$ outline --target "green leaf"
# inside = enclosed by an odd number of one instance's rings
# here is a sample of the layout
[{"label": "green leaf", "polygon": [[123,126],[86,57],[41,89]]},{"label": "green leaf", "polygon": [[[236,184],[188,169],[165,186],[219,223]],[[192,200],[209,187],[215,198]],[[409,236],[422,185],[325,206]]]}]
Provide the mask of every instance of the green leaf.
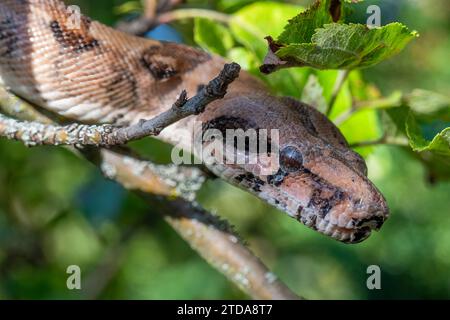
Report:
[{"label": "green leaf", "polygon": [[114,8],[114,12],[117,14],[123,15],[127,14],[134,13],[142,12],[143,9],[142,4],[140,1],[128,1]]},{"label": "green leaf", "polygon": [[195,42],[203,48],[211,52],[222,56],[226,56],[228,52],[234,45],[234,41],[233,37],[229,31],[226,27],[214,21],[202,18],[196,18],[194,28],[194,38]]},{"label": "green leaf", "polygon": [[[382,135],[378,118],[376,111],[372,110],[364,110],[352,116],[348,121],[339,126],[339,127],[349,143],[352,144],[357,143],[361,141],[373,141],[378,139]],[[365,156],[369,155],[373,151],[373,147],[360,147],[355,150],[362,155]]]},{"label": "green leaf", "polygon": [[409,108],[409,112],[405,118],[405,132],[408,137],[411,148],[415,151],[420,153],[425,152],[430,152],[445,157],[450,168],[450,99],[440,94],[424,90],[416,89],[410,94],[405,95],[404,102]]},{"label": "green leaf", "polygon": [[216,2],[216,8],[218,11],[227,12],[232,12],[252,3],[257,2],[257,0],[219,0],[217,1]]},{"label": "green leaf", "polygon": [[264,39],[267,35],[277,36],[282,32],[286,21],[296,15],[300,11],[304,10],[301,6],[283,4],[275,2],[265,1],[267,2],[256,2],[241,9],[232,16],[230,23],[230,29],[237,40],[247,48],[253,51],[260,60],[264,58],[266,51],[266,43]]},{"label": "green leaf", "polygon": [[227,57],[234,61],[244,62],[243,67],[266,82],[275,94],[299,97],[311,71],[299,69],[284,70],[279,73],[263,77],[258,68],[262,61],[266,52],[266,42],[263,38],[268,34],[276,36],[282,32],[286,21],[296,15],[299,11],[303,11],[303,8],[299,6],[266,1],[252,3],[233,14],[230,23],[230,29],[235,39],[242,47],[235,48],[228,53]]},{"label": "green leaf", "polygon": [[[410,111],[406,123],[406,132],[409,139],[409,143],[417,158],[423,163],[427,170],[428,178],[429,182],[436,182],[450,179],[450,123],[446,121],[447,127],[442,130],[432,137],[428,137],[427,131],[430,126],[429,121],[425,121],[419,116]],[[437,121],[435,119],[432,123]]]},{"label": "green leaf", "polygon": [[271,73],[279,69],[297,66],[302,67],[307,66],[319,69],[349,69],[370,67],[394,55],[403,49],[417,34],[408,30],[405,26],[399,23],[393,23],[383,27],[370,29],[368,26],[360,24],[343,24],[342,20],[348,7],[344,4],[351,1],[335,0],[316,0],[312,6],[289,21],[281,35],[274,42],[272,33],[265,38],[269,41],[269,49],[264,62],[260,69],[264,73]]},{"label": "green leaf", "polygon": [[398,138],[406,141],[407,144],[408,140],[406,133],[406,128],[405,123],[411,110],[407,107],[396,107],[394,108],[386,109],[382,114],[382,118],[383,128],[385,135],[392,139],[393,138]]},{"label": "green leaf", "polygon": [[404,106],[395,108],[386,109],[383,115],[383,126],[386,137],[389,141],[394,142],[406,141],[412,147],[409,150],[410,155],[418,160],[423,164],[427,171],[427,177],[430,182],[436,182],[450,179],[450,122],[447,120],[450,115],[444,102],[447,98],[437,94],[422,90],[415,90],[410,94],[404,95],[403,100]]},{"label": "green leaf", "polygon": [[346,3],[353,3],[362,1],[343,0],[343,2],[339,0],[316,0],[309,8],[292,19],[289,22],[282,34],[278,38],[277,42],[286,44],[301,43],[308,43],[312,42],[312,38],[318,28],[320,28],[327,24],[342,21],[345,13]]},{"label": "green leaf", "polygon": [[411,112],[408,117],[406,123],[406,131],[408,136],[410,140],[410,144],[413,150],[417,152],[431,151],[442,156],[446,156],[450,167],[450,127],[446,128],[439,133],[430,141],[424,136],[423,131],[413,113]]},{"label": "green leaf", "polygon": [[258,61],[254,54],[252,53],[248,50],[242,47],[235,47],[229,51],[227,56],[229,60],[233,61],[241,65],[242,68],[246,70],[254,70],[256,69],[258,65]]},{"label": "green leaf", "polygon": [[334,23],[325,25],[323,28],[317,29],[315,34],[311,38],[312,43],[295,43],[286,45],[279,42],[272,42],[270,46],[271,49],[262,70],[268,72],[272,72],[277,69],[282,67],[303,66],[308,66],[320,69],[347,69],[364,68],[372,66],[400,52],[417,34],[409,31],[404,25],[397,23],[393,23],[380,28],[369,29],[367,26],[358,24],[342,24]]},{"label": "green leaf", "polygon": [[340,1],[332,0],[323,0],[321,1],[316,1],[312,6],[289,21],[289,23],[285,28],[284,32],[280,35],[277,42],[285,44],[300,43],[308,43],[312,42],[312,38],[316,30],[326,24],[336,22],[340,20],[342,14]]},{"label": "green leaf", "polygon": [[[350,144],[357,143],[361,141],[371,141],[377,139],[382,135],[378,118],[377,111],[368,109],[358,112],[344,122],[339,124],[339,128],[347,140]],[[353,96],[351,89],[356,86],[360,76],[358,71],[353,71],[345,82],[335,102],[332,114],[331,113],[330,118],[335,121],[352,110]],[[317,70],[313,72],[317,75],[320,84],[323,89],[323,94],[328,104],[334,89],[335,83],[339,73],[337,70],[333,70],[319,71]],[[362,99],[369,99],[368,86],[359,82],[358,93]],[[372,146],[371,147],[358,148],[357,152],[364,156],[369,155],[373,150]]]},{"label": "green leaf", "polygon": [[443,95],[433,92],[425,90],[419,89],[414,89],[411,94],[405,96],[405,101],[408,105],[416,114],[425,115],[430,115],[437,116],[441,115],[445,117],[445,116],[450,120],[450,103],[450,99]]}]

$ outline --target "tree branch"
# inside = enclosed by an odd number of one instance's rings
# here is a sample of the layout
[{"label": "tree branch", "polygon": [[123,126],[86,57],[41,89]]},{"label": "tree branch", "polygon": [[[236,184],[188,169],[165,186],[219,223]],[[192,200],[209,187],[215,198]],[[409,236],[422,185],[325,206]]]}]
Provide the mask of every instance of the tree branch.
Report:
[{"label": "tree branch", "polygon": [[199,114],[203,112],[208,104],[225,96],[228,86],[239,76],[240,66],[234,62],[230,64],[226,64],[220,74],[207,85],[196,95],[192,98],[188,100],[186,91],[183,91],[178,99],[169,110],[160,114],[154,118],[149,120],[141,120],[138,124],[120,128],[112,125],[92,125],[72,124],[68,126],[59,126],[51,124],[44,124],[33,122],[26,122],[13,119],[0,115],[0,136],[10,139],[22,141],[28,146],[45,145],[70,145],[93,146],[112,146],[123,145],[131,141],[137,140],[149,136],[157,136],[166,127],[177,122],[182,119],[192,115]]},{"label": "tree branch", "polygon": [[[202,257],[250,296],[255,299],[296,299],[300,298],[291,291],[245,246],[226,221],[220,219],[204,210],[194,203],[178,198],[171,201],[162,201],[160,210],[166,220]],[[108,155],[103,159],[109,165],[115,167],[121,176],[126,176],[129,188],[141,190],[147,185],[147,181],[151,178],[151,171],[144,174],[137,172],[130,164],[124,165],[123,159]],[[154,198],[149,199],[147,195],[142,195],[154,205]],[[122,182],[117,175],[116,180]]]},{"label": "tree branch", "polygon": [[[166,220],[191,246],[196,251],[214,267],[254,299],[300,299],[290,289],[273,275],[270,271],[239,239],[228,224],[202,209],[197,205],[183,199],[172,197],[177,196],[190,197],[190,192],[184,194],[183,190],[190,187],[182,188],[173,180],[167,179],[161,171],[162,167],[124,155],[120,152],[108,149],[100,149],[100,154],[96,162],[108,178],[116,180],[130,190],[139,190],[140,195],[150,201],[150,205],[154,206],[155,198],[149,198],[149,193],[171,198],[160,199],[160,210]],[[35,111],[30,105],[9,94],[7,99],[0,99],[0,107],[8,114],[30,120],[34,117],[48,124],[51,120]],[[92,162],[93,157],[84,149],[83,154]],[[193,167],[192,177],[196,177],[199,173]],[[108,280],[106,279],[102,286],[105,286]],[[184,170],[182,174],[190,175]],[[180,180],[185,181],[180,175]]]}]

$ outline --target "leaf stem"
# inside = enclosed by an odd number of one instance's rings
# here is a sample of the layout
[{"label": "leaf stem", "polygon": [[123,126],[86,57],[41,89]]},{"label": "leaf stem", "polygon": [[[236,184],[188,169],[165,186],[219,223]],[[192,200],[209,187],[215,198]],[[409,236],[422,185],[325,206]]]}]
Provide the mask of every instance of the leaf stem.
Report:
[{"label": "leaf stem", "polygon": [[351,144],[350,145],[351,148],[366,147],[381,145],[385,145],[404,146],[408,146],[409,144],[407,140],[403,138],[396,137],[392,137],[388,136],[385,134],[380,138],[375,140],[371,140],[358,142]]},{"label": "leaf stem", "polygon": [[231,20],[231,16],[223,13],[217,12],[212,10],[202,9],[179,9],[167,12],[160,15],[157,19],[158,24],[165,24],[176,20],[194,18],[205,18],[210,19],[224,23],[229,24]]},{"label": "leaf stem", "polygon": [[356,113],[362,110],[369,109],[385,109],[393,107],[401,106],[402,95],[396,94],[391,96],[372,100],[362,101],[354,101],[351,108],[340,115],[333,122],[338,126],[342,124],[348,120]]},{"label": "leaf stem", "polygon": [[326,111],[326,115],[330,117],[330,115],[343,86],[349,75],[351,71],[352,70],[340,70],[337,77],[333,90],[330,102],[329,103]]},{"label": "leaf stem", "polygon": [[152,18],[145,15],[143,15],[138,18],[131,21],[120,21],[115,28],[121,31],[139,36],[143,36],[150,30],[159,25],[169,23],[177,20],[199,18],[205,18],[221,22],[227,24],[229,24],[231,20],[231,16],[223,13],[205,9],[179,9],[162,13],[161,13]]}]

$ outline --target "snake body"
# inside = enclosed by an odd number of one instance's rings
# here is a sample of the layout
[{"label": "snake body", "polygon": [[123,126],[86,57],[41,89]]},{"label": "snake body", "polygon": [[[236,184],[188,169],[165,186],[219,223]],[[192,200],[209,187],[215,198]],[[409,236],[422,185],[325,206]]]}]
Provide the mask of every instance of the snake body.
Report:
[{"label": "snake body", "polygon": [[[170,108],[182,90],[186,90],[189,96],[195,95],[199,88],[219,73],[225,63],[224,59],[184,45],[139,38],[119,32],[83,15],[74,27],[70,10],[59,0],[0,0],[0,81],[16,94],[51,112],[70,120],[85,123],[108,123],[124,125],[150,118]],[[339,130],[324,116],[313,108],[293,99],[272,96],[261,82],[243,71],[240,77],[231,85],[225,98],[209,105],[204,113],[183,120],[165,129],[159,138],[191,151],[196,135],[208,129],[225,132],[229,129],[279,130],[278,152],[280,168],[269,175],[261,175],[261,164],[231,164],[214,162],[205,164],[214,173],[228,182],[254,194],[310,227],[337,240],[349,243],[360,242],[380,228],[388,216],[388,208],[382,195],[367,177],[367,170],[364,160],[350,148]],[[202,123],[198,128],[193,123]]]}]

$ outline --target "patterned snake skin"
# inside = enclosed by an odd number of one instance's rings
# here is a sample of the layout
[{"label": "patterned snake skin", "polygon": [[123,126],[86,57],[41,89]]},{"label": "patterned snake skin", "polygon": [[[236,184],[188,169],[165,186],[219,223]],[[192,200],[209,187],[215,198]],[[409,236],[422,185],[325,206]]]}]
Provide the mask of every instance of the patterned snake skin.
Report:
[{"label": "patterned snake skin", "polygon": [[[150,118],[169,108],[183,89],[187,90],[189,96],[195,95],[199,88],[217,75],[225,63],[223,59],[187,46],[134,37],[114,30],[84,16],[75,27],[71,14],[62,2],[55,0],[0,0],[0,82],[16,94],[53,113],[75,122],[126,124],[134,123],[144,118]],[[365,161],[349,148],[347,143],[337,128],[324,116],[312,108],[294,99],[271,96],[258,80],[244,72],[231,86],[225,98],[209,105],[205,113],[188,118],[165,129],[159,138],[191,151],[196,134],[212,128],[224,133],[228,129],[279,129],[279,170],[269,175],[261,174],[260,165],[205,163],[211,171],[227,181],[254,194],[310,227],[337,240],[349,243],[360,242],[380,228],[388,216],[388,208],[382,195],[368,179]],[[201,126],[195,126],[194,122],[201,122]]]}]

